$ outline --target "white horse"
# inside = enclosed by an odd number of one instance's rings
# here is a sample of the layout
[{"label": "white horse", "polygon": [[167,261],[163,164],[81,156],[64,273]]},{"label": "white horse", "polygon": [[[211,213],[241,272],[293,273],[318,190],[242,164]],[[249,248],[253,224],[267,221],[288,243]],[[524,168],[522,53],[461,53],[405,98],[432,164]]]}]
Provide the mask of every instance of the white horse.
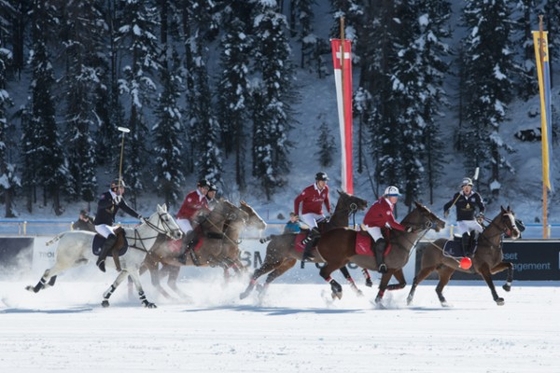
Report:
[{"label": "white horse", "polygon": [[[139,275],[139,269],[149,251],[155,242],[159,233],[164,234],[174,240],[181,239],[183,233],[173,218],[167,211],[166,204],[157,206],[157,211],[135,228],[124,228],[125,237],[128,242],[128,250],[119,259],[122,270],[108,290],[103,293],[102,307],[109,307],[108,299],[123,280],[130,275],[137,289],[140,300],[145,307],[156,308],[155,304],[147,300],[141,285]],[[26,289],[36,293],[42,289],[54,285],[57,275],[68,269],[86,264],[91,261],[96,262],[97,256],[92,253],[92,245],[96,233],[85,231],[68,231],[59,234],[46,244],[50,244],[59,241],[56,253],[56,261],[53,267],[46,270],[36,286],[29,285]],[[116,268],[114,260],[106,260],[106,266],[110,268]]]}]

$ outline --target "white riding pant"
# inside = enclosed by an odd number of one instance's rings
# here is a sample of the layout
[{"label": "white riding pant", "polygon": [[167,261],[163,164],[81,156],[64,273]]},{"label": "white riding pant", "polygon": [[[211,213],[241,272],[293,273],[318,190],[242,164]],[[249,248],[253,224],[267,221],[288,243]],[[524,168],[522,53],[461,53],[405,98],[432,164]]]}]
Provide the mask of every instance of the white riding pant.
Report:
[{"label": "white riding pant", "polygon": [[114,234],[114,227],[104,224],[98,224],[100,225],[95,225],[95,228],[96,232],[106,238],[109,236],[109,235]]},{"label": "white riding pant", "polygon": [[381,238],[383,238],[383,236],[380,228],[376,226],[374,227],[370,227],[366,225],[366,227],[365,225],[366,230],[374,240],[376,242]]},{"label": "white riding pant", "polygon": [[457,221],[457,225],[455,229],[454,234],[455,236],[460,237],[465,233],[469,233],[473,231],[478,231],[476,232],[483,233],[483,229],[481,225],[475,220],[464,220],[460,221]]},{"label": "white riding pant", "polygon": [[300,218],[303,223],[309,227],[309,229],[316,228],[318,228],[317,221],[325,218],[324,215],[320,214],[312,213],[301,214]]},{"label": "white riding pant", "polygon": [[192,230],[193,230],[193,228],[190,221],[187,219],[176,219],[177,224],[180,228],[185,234]]}]

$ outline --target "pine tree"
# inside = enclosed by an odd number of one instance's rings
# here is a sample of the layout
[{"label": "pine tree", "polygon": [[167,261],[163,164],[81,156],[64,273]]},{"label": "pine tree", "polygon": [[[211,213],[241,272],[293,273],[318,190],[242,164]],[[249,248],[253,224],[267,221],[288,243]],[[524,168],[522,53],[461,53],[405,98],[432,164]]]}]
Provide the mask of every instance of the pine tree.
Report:
[{"label": "pine tree", "polygon": [[261,75],[261,82],[255,92],[258,102],[257,107],[264,111],[259,116],[263,120],[254,123],[256,137],[254,141],[253,175],[259,180],[268,200],[270,200],[275,190],[285,184],[285,176],[289,169],[288,150],[291,146],[287,136],[294,122],[290,111],[290,102],[295,99],[290,96],[291,92],[292,66],[289,59],[291,52],[286,35],[286,21],[284,16],[275,12],[274,8],[268,1],[261,1],[257,9],[260,14],[255,19],[255,70]]},{"label": "pine tree", "polygon": [[181,111],[178,105],[178,100],[181,95],[182,78],[179,73],[180,61],[176,50],[172,49],[169,64],[163,64],[160,73],[160,79],[163,91],[158,96],[158,106],[155,112],[158,119],[152,130],[154,137],[154,151],[156,155],[154,173],[154,181],[158,194],[163,196],[167,205],[171,206],[183,197],[183,187],[185,179],[182,162],[183,146],[181,139],[184,132]]},{"label": "pine tree", "polygon": [[316,143],[319,149],[319,151],[315,153],[318,157],[319,165],[323,168],[332,166],[334,163],[334,156],[337,152],[335,144],[335,140],[331,132],[329,124],[325,120],[325,114],[321,113],[317,118],[321,120],[321,124],[319,128],[319,135]]},{"label": "pine tree", "polygon": [[15,217],[14,204],[15,189],[20,186],[20,181],[16,173],[16,168],[14,164],[9,161],[7,151],[9,146],[8,142],[9,138],[8,132],[12,126],[7,117],[7,109],[13,105],[12,99],[6,89],[6,75],[7,65],[11,58],[11,52],[0,46],[0,180],[3,180],[0,184],[0,197],[3,201],[5,205],[5,218]]},{"label": "pine tree", "polygon": [[221,56],[221,75],[218,87],[219,120],[222,125],[221,132],[221,139],[226,155],[232,153],[235,158],[235,180],[241,192],[246,190],[245,172],[246,146],[248,135],[249,108],[251,99],[250,72],[250,62],[251,40],[248,36],[246,24],[234,14],[233,19],[229,22],[224,36],[221,42],[222,49]]},{"label": "pine tree", "polygon": [[51,35],[47,30],[56,31],[55,25],[59,23],[55,16],[56,10],[49,1],[41,0],[34,0],[32,6],[32,21],[31,40],[33,53],[31,59],[32,78],[31,87],[31,116],[26,128],[22,139],[24,151],[23,155],[28,161],[25,167],[33,167],[33,170],[25,169],[23,183],[27,190],[29,201],[35,194],[35,187],[38,186],[42,189],[43,205],[47,206],[48,199],[52,199],[54,213],[60,215],[63,211],[60,199],[60,191],[66,189],[68,178],[67,164],[64,155],[55,118],[55,98],[52,93],[55,81],[51,58],[47,44]]},{"label": "pine tree", "polygon": [[80,198],[89,203],[93,201],[96,197],[97,182],[96,177],[95,142],[91,134],[95,132],[98,115],[95,111],[95,93],[101,90],[100,83],[98,55],[102,53],[102,38],[106,28],[104,23],[100,22],[101,15],[91,2],[68,3],[65,16],[64,33],[68,38],[64,41],[67,62],[66,75],[63,79],[65,88],[67,105],[66,110],[66,121],[67,129],[65,136],[65,144],[67,145],[70,176],[72,181],[71,187],[67,191],[69,195],[75,198]]},{"label": "pine tree", "polygon": [[124,67],[122,77],[119,81],[120,91],[127,97],[129,112],[127,126],[130,132],[126,137],[126,157],[123,162],[123,178],[131,185],[132,203],[135,204],[136,198],[144,188],[145,178],[143,177],[145,168],[149,165],[147,154],[147,148],[148,130],[144,113],[144,106],[149,103],[151,96],[156,89],[156,85],[151,76],[159,70],[158,57],[159,53],[157,40],[155,33],[157,26],[157,12],[150,1],[134,0],[122,0],[122,15],[121,24],[117,33],[117,40],[121,48],[127,50],[131,62]]},{"label": "pine tree", "polygon": [[[469,0],[463,11],[464,20],[468,29],[467,35],[464,41],[465,47],[467,86],[468,93],[467,106],[467,115],[468,123],[462,135],[465,146],[465,170],[473,170],[477,166],[482,166],[490,169],[491,174],[488,180],[492,183],[500,183],[500,169],[511,169],[502,151],[512,150],[500,137],[499,132],[500,126],[507,118],[507,105],[512,99],[512,92],[513,60],[510,43],[512,25],[510,4],[504,0],[497,0],[490,2],[482,0]],[[500,191],[496,189],[491,191],[497,195]]]}]

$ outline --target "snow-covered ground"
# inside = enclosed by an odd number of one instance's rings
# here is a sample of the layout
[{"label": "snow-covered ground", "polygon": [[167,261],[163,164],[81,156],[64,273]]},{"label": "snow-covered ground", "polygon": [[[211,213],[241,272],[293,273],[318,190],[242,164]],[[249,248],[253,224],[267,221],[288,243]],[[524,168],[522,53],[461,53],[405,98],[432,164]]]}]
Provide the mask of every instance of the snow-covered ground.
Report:
[{"label": "snow-covered ground", "polygon": [[194,298],[192,303],[159,299],[150,287],[145,288],[149,299],[158,303],[158,309],[145,309],[135,300],[129,300],[125,287],[117,289],[108,308],[100,307],[102,294],[112,282],[115,271],[94,280],[78,281],[61,276],[55,287],[34,295],[24,290],[24,286],[37,281],[0,281],[0,372],[130,372],[146,371],[169,372],[365,372],[558,372],[558,347],[560,343],[560,323],[556,321],[560,307],[560,289],[557,283],[516,282],[510,294],[498,288],[499,294],[505,298],[505,306],[496,306],[484,282],[452,282],[446,289],[445,294],[452,307],[441,308],[434,291],[435,281],[426,281],[419,286],[413,305],[407,307],[405,298],[410,288],[385,294],[384,310],[371,305],[377,289],[362,287],[365,297],[358,297],[345,285],[343,299],[331,304],[323,297],[329,286],[316,284],[274,284],[261,302],[254,296],[241,301],[238,297],[246,282],[234,282],[225,286],[219,277],[184,281],[180,286]]}]

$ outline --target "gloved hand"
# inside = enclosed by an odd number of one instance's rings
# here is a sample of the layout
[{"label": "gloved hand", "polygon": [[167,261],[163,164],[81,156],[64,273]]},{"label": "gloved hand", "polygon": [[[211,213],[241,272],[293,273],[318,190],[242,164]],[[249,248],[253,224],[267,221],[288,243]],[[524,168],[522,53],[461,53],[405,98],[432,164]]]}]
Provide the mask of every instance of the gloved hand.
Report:
[{"label": "gloved hand", "polygon": [[484,221],[484,215],[485,214],[481,213],[477,216],[476,221],[480,224],[482,224]]},{"label": "gloved hand", "polygon": [[144,219],[142,215],[140,213],[138,216],[139,221],[140,220],[145,220],[147,219]]},{"label": "gloved hand", "polygon": [[387,222],[386,221],[385,226],[386,228],[391,229],[392,229],[391,225]]},{"label": "gloved hand", "polygon": [[408,226],[407,228],[406,226],[406,231],[407,233],[411,233],[413,231],[413,227],[412,226]]},{"label": "gloved hand", "polygon": [[449,210],[445,210],[444,213],[444,218],[447,218],[449,215]]},{"label": "gloved hand", "polygon": [[118,195],[117,194],[114,198],[115,203],[118,204],[122,201],[122,196]]}]

